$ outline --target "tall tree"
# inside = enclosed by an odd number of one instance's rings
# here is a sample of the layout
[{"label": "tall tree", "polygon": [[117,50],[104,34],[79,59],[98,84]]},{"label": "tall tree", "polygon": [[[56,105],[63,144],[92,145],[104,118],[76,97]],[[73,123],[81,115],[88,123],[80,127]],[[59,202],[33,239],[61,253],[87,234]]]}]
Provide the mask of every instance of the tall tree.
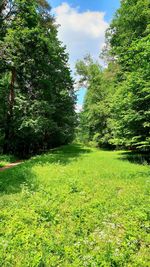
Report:
[{"label": "tall tree", "polygon": [[140,1],[142,0],[136,0],[130,1],[121,1],[121,6],[116,15],[110,27],[108,36],[112,55],[114,55],[120,66],[120,74],[122,78],[117,87],[116,93],[113,100],[112,107],[112,129],[115,143],[140,149],[150,149],[150,114],[149,110],[150,98],[150,67],[149,63],[150,51],[150,5],[148,0]]},{"label": "tall tree", "polygon": [[67,63],[68,59],[65,49],[59,41],[57,37],[57,30],[54,24],[54,21],[50,14],[50,8],[46,1],[38,1],[16,0],[14,2],[15,9],[9,25],[7,25],[7,31],[0,49],[4,51],[2,58],[4,74],[7,74],[9,86],[8,99],[6,102],[6,109],[3,126],[4,130],[4,152],[23,153],[23,154],[36,153],[38,150],[63,144],[71,140],[73,133],[75,115],[74,108],[75,97],[74,99],[73,83]]},{"label": "tall tree", "polygon": [[107,63],[107,68],[100,70],[100,66],[89,60],[82,61],[77,63],[77,72],[81,78],[81,83],[86,81],[88,89],[85,100],[84,107],[81,117],[81,123],[88,141],[93,140],[100,145],[105,144],[113,144],[143,150],[150,150],[150,112],[149,108],[150,102],[150,66],[149,62],[150,54],[150,5],[148,0],[127,0],[121,2],[121,6],[117,12],[109,28],[106,33],[106,45],[102,55]]}]

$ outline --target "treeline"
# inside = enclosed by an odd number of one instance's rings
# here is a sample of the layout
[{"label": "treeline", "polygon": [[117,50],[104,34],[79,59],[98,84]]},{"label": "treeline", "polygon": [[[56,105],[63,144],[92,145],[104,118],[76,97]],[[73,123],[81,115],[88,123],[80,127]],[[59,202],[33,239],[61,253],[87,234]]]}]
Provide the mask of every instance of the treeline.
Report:
[{"label": "treeline", "polygon": [[103,59],[107,62],[107,68],[102,68],[98,63],[93,61],[89,55],[84,60],[77,62],[76,67],[77,73],[80,77],[80,86],[87,86],[87,93],[85,98],[83,110],[80,115],[80,126],[78,129],[78,137],[85,142],[91,142],[98,146],[112,146],[123,147],[143,151],[150,151],[150,4],[149,0],[127,0],[121,2],[121,6],[117,12],[109,28],[106,33],[106,44],[102,54]]},{"label": "treeline", "polygon": [[74,109],[75,103],[75,96],[73,88],[73,82],[68,65],[68,56],[62,43],[58,40],[57,33],[57,29],[54,19],[50,13],[50,7],[47,1],[43,0],[2,0],[0,3],[0,148],[1,152],[17,154],[23,156],[37,153],[41,151],[67,143],[71,141],[73,136],[75,121],[75,113]]}]

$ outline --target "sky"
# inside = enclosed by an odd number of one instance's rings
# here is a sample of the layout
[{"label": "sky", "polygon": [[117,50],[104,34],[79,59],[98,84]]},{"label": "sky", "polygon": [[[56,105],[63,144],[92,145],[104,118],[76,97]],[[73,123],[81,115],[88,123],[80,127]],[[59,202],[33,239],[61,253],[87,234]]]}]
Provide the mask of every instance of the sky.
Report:
[{"label": "sky", "polygon": [[[105,41],[105,32],[109,25],[117,9],[119,8],[120,0],[64,0],[49,0],[53,12],[56,19],[56,23],[60,25],[58,29],[58,36],[65,46],[66,44],[66,49],[69,54],[69,62],[73,75],[75,71],[75,65],[76,61],[82,59],[85,55],[90,53],[93,58],[97,60],[99,59],[99,55]],[[77,94],[77,110],[79,111],[82,107],[84,97],[85,93],[85,89],[81,88]]]}]

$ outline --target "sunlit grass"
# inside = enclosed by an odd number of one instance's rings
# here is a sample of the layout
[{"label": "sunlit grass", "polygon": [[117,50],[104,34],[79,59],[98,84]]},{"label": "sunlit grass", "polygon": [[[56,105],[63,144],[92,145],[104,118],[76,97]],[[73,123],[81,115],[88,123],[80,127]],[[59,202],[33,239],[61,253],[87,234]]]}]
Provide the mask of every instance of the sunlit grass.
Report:
[{"label": "sunlit grass", "polygon": [[10,163],[15,162],[15,160],[16,160],[14,156],[8,155],[0,155],[0,168],[4,167]]},{"label": "sunlit grass", "polygon": [[9,163],[5,161],[0,161],[0,168],[1,168],[7,165]]},{"label": "sunlit grass", "polygon": [[103,151],[87,148],[77,145],[73,145],[64,147],[41,156],[35,157],[20,166],[15,167],[0,174],[1,191],[0,204],[0,247],[1,253],[0,260],[1,266],[67,266],[71,266],[75,267],[84,266],[137,266],[141,267],[149,266],[149,237],[148,233],[149,227],[149,184],[150,170],[148,165],[142,165],[129,162],[126,158],[126,153],[110,151]]}]

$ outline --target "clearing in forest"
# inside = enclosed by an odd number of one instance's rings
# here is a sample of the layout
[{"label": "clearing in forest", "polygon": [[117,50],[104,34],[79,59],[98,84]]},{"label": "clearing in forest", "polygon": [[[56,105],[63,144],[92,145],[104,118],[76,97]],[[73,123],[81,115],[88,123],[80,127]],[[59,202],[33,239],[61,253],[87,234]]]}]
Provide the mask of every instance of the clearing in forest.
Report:
[{"label": "clearing in forest", "polygon": [[0,172],[0,266],[7,266],[23,267],[30,266],[59,266],[63,267],[102,266],[137,266],[144,267],[149,266],[149,237],[148,233],[149,227],[148,217],[149,207],[148,203],[149,199],[149,182],[150,172],[149,165],[132,162],[137,160],[130,153],[119,151],[106,151],[95,149],[87,148],[81,145],[70,145],[43,155],[35,157],[19,166]]}]

